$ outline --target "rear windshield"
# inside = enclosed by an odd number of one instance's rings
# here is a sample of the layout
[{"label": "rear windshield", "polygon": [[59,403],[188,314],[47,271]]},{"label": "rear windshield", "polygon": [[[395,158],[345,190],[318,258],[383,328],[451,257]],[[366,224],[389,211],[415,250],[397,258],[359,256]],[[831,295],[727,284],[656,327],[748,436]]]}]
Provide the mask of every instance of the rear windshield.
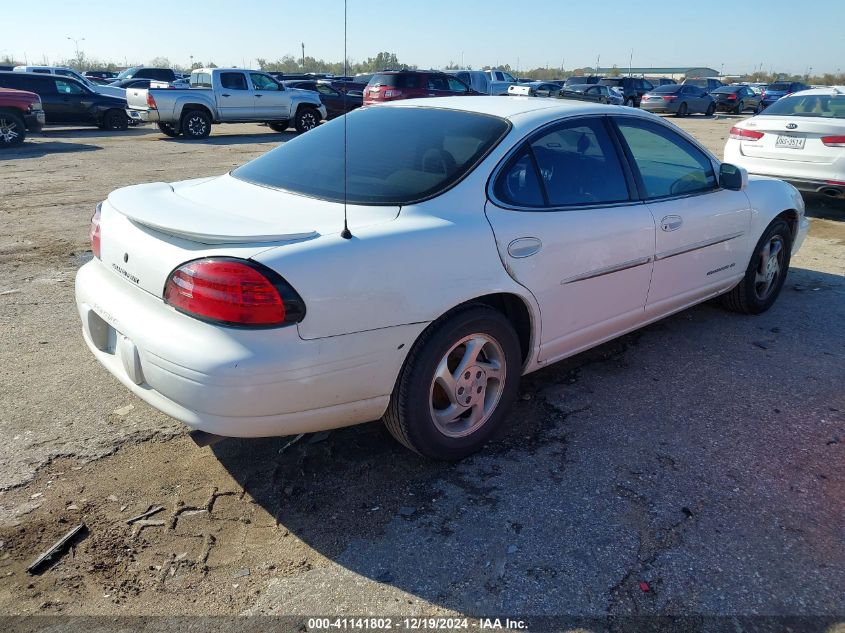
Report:
[{"label": "rear windshield", "polygon": [[369,86],[384,86],[393,87],[401,89],[417,88],[422,86],[422,76],[418,74],[375,74],[369,82]]},{"label": "rear windshield", "polygon": [[[506,120],[492,116],[444,109],[409,107],[375,107],[355,111],[347,116],[347,200],[350,204],[403,205],[437,195],[464,177],[504,136],[511,127]],[[340,118],[319,126],[233,171],[232,176],[246,181],[311,197],[340,202],[344,201],[344,120]]]},{"label": "rear windshield", "polygon": [[654,93],[667,94],[672,94],[678,91],[681,87],[675,84],[668,84],[655,87],[650,92]]},{"label": "rear windshield", "polygon": [[606,78],[599,80],[599,84],[607,86],[619,86],[623,84],[623,80],[620,78]]},{"label": "rear windshield", "polygon": [[684,82],[684,84],[689,85],[693,85],[702,88],[706,88],[708,84],[707,79],[689,79]]},{"label": "rear windshield", "polygon": [[713,94],[726,94],[735,93],[739,91],[744,87],[740,86],[727,86],[725,87],[720,87],[712,91]]},{"label": "rear windshield", "polygon": [[768,90],[773,91],[789,91],[791,84],[789,83],[777,82],[779,83],[774,83],[769,85]]},{"label": "rear windshield", "polygon": [[789,96],[780,99],[765,109],[760,115],[793,116],[845,119],[845,95],[803,95],[799,96]]}]

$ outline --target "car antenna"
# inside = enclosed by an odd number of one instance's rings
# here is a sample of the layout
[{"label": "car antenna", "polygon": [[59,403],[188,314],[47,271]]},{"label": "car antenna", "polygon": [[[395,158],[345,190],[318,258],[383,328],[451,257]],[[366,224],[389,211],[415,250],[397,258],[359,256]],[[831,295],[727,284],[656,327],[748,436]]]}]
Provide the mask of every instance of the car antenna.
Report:
[{"label": "car antenna", "polygon": [[[348,130],[347,95],[348,85],[346,90],[343,91],[343,97],[344,113],[343,117],[344,123],[344,141],[343,174],[344,198],[343,202],[344,206],[344,227],[340,235],[344,239],[348,240],[353,238],[348,226],[347,204],[348,196],[348,153],[347,149],[348,141]],[[344,77],[348,77],[347,35],[347,4],[348,0],[344,0]]]}]

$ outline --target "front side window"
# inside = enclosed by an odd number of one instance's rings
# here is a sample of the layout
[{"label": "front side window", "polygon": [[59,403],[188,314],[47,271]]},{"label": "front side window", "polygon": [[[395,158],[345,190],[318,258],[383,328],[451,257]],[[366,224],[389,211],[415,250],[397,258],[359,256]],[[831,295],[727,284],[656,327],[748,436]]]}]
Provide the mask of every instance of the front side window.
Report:
[{"label": "front side window", "polygon": [[271,78],[269,76],[258,73],[251,73],[250,76],[254,89],[258,91],[279,91],[279,84]]},{"label": "front side window", "polygon": [[75,82],[59,79],[55,79],[56,90],[60,94],[70,95],[71,94],[81,94],[84,92],[81,86]]},{"label": "front side window", "polygon": [[246,91],[248,88],[245,76],[241,73],[233,72],[225,72],[220,75],[221,88],[232,90]]},{"label": "front side window", "polygon": [[[233,171],[233,177],[261,185],[321,199],[340,202],[344,201],[344,179],[346,183],[346,200],[351,204],[372,204],[403,205],[438,195],[468,174],[493,147],[498,144],[511,127],[507,121],[499,117],[437,108],[363,108],[345,117],[323,124]],[[347,132],[346,153],[344,149],[344,128]]]},{"label": "front side window", "polygon": [[448,87],[450,91],[460,93],[466,93],[468,90],[467,86],[464,83],[453,77],[447,79],[448,83]]},{"label": "front side window", "polygon": [[331,87],[324,84],[316,84],[316,91],[326,96],[335,97],[341,97],[340,93],[336,91]]},{"label": "front side window", "polygon": [[646,121],[618,118],[616,122],[624,139],[627,144],[641,178],[647,198],[661,198],[680,195],[685,195],[713,190],[717,185],[717,179],[711,162],[707,155],[685,139],[665,126]]}]

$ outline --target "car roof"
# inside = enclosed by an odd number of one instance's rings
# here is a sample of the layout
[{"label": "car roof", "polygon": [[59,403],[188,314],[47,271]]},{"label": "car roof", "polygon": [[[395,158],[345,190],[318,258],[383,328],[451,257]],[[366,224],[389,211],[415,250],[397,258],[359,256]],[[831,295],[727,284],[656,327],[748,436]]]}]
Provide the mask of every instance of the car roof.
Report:
[{"label": "car roof", "polygon": [[[385,103],[374,107],[426,107],[447,109],[491,115],[511,120],[533,114],[553,116],[561,116],[583,114],[607,114],[609,108],[621,107],[580,101],[573,101],[562,99],[513,96],[454,96],[401,100]],[[635,113],[641,115],[656,116],[626,107],[625,114]]]},{"label": "car roof", "polygon": [[793,93],[788,96],[805,95],[833,96],[835,95],[845,95],[845,86],[831,86],[833,87],[813,88]]}]

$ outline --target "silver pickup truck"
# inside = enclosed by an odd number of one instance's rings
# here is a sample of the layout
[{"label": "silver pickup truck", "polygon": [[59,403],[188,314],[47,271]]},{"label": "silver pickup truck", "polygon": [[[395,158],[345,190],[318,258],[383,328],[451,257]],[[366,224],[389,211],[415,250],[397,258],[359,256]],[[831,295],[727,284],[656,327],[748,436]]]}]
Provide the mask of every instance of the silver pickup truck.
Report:
[{"label": "silver pickup truck", "polygon": [[260,71],[237,69],[204,68],[193,71],[190,77],[190,89],[156,88],[152,83],[150,89],[126,89],[127,113],[131,120],[156,123],[163,133],[172,137],[181,135],[190,139],[202,139],[210,134],[212,124],[219,123],[265,122],[275,131],[285,131],[292,123],[299,133],[315,128],[326,116],[326,110],[320,100],[318,93],[286,88],[268,74]]},{"label": "silver pickup truck", "polygon": [[509,86],[517,83],[512,75],[505,71],[494,69],[485,71],[477,70],[468,70],[458,69],[456,70],[445,70],[444,72],[454,75],[475,90],[484,94],[501,96],[508,94]]}]

